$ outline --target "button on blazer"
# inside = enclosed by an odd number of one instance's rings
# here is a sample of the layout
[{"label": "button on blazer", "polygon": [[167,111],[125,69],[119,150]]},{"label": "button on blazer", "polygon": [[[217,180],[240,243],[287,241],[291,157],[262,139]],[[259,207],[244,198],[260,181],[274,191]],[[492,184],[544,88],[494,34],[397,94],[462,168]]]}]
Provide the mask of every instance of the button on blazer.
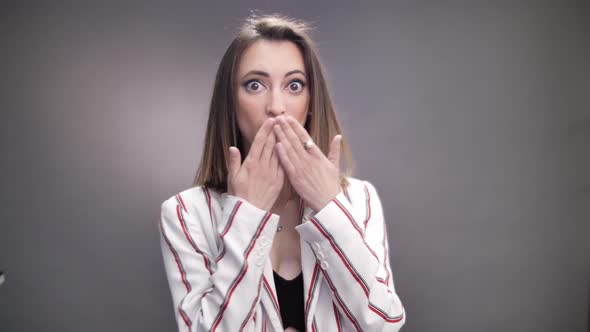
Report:
[{"label": "button on blazer", "polygon": [[[176,320],[179,331],[284,331],[275,288],[270,252],[280,216],[258,208],[238,197],[199,186],[180,192],[163,202],[159,224],[162,253]],[[300,236],[302,269],[304,284],[305,323],[307,331],[399,331],[406,319],[404,308],[396,292],[389,259],[387,229],[380,200],[375,188],[370,182],[349,177],[349,186],[343,190],[323,208],[315,213],[307,206],[300,212],[301,224],[295,227]]]}]

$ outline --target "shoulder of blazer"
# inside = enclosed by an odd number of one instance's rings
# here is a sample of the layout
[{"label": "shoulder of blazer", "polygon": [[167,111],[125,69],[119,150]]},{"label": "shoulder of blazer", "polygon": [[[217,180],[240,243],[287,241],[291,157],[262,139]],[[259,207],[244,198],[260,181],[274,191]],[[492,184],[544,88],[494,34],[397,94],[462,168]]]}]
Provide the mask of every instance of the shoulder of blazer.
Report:
[{"label": "shoulder of blazer", "polygon": [[373,186],[370,182],[356,178],[351,177],[347,177],[348,183],[349,181],[349,186],[344,190],[344,194],[354,208],[353,213],[360,214],[356,216],[360,218],[360,219],[364,218],[367,213],[368,206]]},{"label": "shoulder of blazer", "polygon": [[202,186],[196,186],[184,190],[170,197],[163,202],[163,204],[177,204],[181,206],[186,213],[193,215],[198,214],[204,211],[208,213],[211,210],[220,208],[220,201],[222,197],[222,194],[215,190]]},{"label": "shoulder of blazer", "polygon": [[359,199],[364,197],[364,191],[363,189],[364,181],[360,179],[352,177],[347,177],[349,184],[344,193],[352,202],[353,203]]},{"label": "shoulder of blazer", "polygon": [[[216,253],[219,243],[216,221],[221,217],[221,205],[220,198],[221,194],[214,190],[201,186],[196,186],[184,190],[166,199],[162,204],[162,215],[173,215],[177,216],[176,220],[161,220],[164,222],[173,222],[175,227],[180,227],[184,226],[192,238],[199,246],[203,252],[212,255]],[[181,220],[181,226],[177,221]]]}]

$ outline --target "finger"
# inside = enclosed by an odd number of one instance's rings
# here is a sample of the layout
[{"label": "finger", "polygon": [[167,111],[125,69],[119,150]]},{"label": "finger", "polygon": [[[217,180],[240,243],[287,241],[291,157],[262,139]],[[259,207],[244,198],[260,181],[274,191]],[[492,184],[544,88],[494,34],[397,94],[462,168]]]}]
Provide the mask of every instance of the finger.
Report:
[{"label": "finger", "polygon": [[272,127],[274,123],[274,118],[268,118],[263,124],[258,131],[255,137],[248,153],[248,157],[252,157],[255,161],[260,159],[260,155],[264,146],[268,134],[272,131]]},{"label": "finger", "polygon": [[264,166],[269,165],[270,161],[270,158],[273,152],[276,141],[275,134],[271,131],[268,135],[265,142],[260,161]]},{"label": "finger", "polygon": [[299,157],[297,153],[294,149],[291,143],[291,142],[286,136],[281,126],[277,124],[277,125],[274,126],[275,135],[276,134],[278,139],[281,144],[282,148],[285,152],[285,154],[293,165],[298,165],[299,163]]},{"label": "finger", "polygon": [[230,178],[234,178],[236,175],[241,165],[241,155],[239,149],[235,147],[231,146],[229,149],[229,169],[228,171]]},{"label": "finger", "polygon": [[286,172],[288,176],[294,174],[295,170],[295,168],[290,159],[284,147],[283,143],[279,142],[275,145],[275,148],[278,154],[282,168]]},{"label": "finger", "polygon": [[[278,118],[281,128],[294,150],[299,156],[303,156],[304,153],[307,153],[303,147],[303,141],[297,135],[291,127],[291,126],[287,119],[291,116],[287,117],[280,117]],[[297,121],[293,119],[293,121]]]},{"label": "finger", "polygon": [[[279,162],[278,164],[276,173],[278,177],[278,181],[282,182],[284,178],[284,172],[285,172],[283,167],[282,167]],[[276,159],[278,162],[278,155]]]},{"label": "finger", "polygon": [[[287,116],[287,122],[298,138],[301,143],[307,142],[311,137],[305,128],[292,116]],[[312,154],[323,154],[322,152],[316,144],[314,144],[306,151]]]},{"label": "finger", "polygon": [[[273,147],[270,159],[270,166],[272,170],[275,170],[280,167],[280,163],[278,154],[276,151],[275,147],[274,145]],[[275,141],[276,142],[276,139],[275,137]],[[275,145],[277,144],[275,143]],[[274,133],[273,134],[274,136]]]},{"label": "finger", "polygon": [[342,139],[342,135],[336,135],[332,141],[330,145],[329,153],[328,154],[328,159],[339,169],[340,161],[341,143]]}]

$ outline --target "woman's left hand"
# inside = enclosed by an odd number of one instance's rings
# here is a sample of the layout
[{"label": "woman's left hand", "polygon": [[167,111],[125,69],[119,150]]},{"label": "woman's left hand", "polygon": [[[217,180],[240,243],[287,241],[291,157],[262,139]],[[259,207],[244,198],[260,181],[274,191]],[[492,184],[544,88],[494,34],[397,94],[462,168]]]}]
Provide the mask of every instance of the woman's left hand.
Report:
[{"label": "woman's left hand", "polygon": [[278,124],[274,124],[274,131],[278,140],[275,146],[282,166],[289,179],[291,185],[308,206],[315,212],[319,211],[333,199],[341,191],[339,167],[341,135],[336,135],[331,142],[327,158],[318,146],[314,144],[308,149],[304,149],[304,142],[311,138],[303,126],[293,116],[277,116]]}]

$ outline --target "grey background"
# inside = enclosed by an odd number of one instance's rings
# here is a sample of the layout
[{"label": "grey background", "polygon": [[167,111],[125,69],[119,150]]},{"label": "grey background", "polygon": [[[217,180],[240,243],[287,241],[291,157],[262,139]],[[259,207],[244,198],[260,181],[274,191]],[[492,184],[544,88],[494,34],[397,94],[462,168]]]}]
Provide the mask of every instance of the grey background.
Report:
[{"label": "grey background", "polygon": [[146,3],[92,6],[50,1],[4,3],[0,8],[1,137],[0,270],[6,271],[6,283],[0,287],[0,331],[171,331],[176,328],[160,252],[157,223],[161,201],[190,186],[202,149],[207,112],[215,70],[239,20],[256,8],[279,12],[315,22],[315,33],[343,127],[356,161],[356,177],[372,181],[380,193],[389,227],[392,265],[397,289],[409,317],[403,331],[587,331],[589,318],[590,116],[587,105],[589,42],[589,6],[583,1],[428,2],[288,1]]}]

